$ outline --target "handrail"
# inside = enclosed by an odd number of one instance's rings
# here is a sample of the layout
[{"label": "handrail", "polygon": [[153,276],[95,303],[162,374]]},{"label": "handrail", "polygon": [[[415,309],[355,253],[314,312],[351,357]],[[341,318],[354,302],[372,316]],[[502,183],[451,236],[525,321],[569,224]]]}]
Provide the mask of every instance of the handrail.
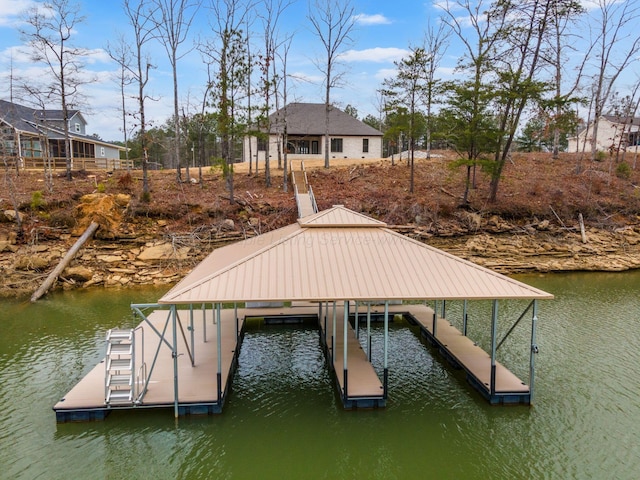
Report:
[{"label": "handrail", "polygon": [[308,189],[311,200],[314,213],[316,213],[318,212],[318,208],[314,194],[311,186],[309,186]]},{"label": "handrail", "polygon": [[[134,340],[133,361],[132,359],[133,364],[132,366],[135,372],[135,345],[138,343],[135,340],[136,331],[139,330],[141,331],[141,365],[140,369],[144,368],[144,373],[143,384],[146,383],[146,365],[144,353],[144,347],[145,343],[144,338],[144,329],[142,324],[137,327],[134,330],[133,336]],[[138,371],[136,378],[135,385],[131,388],[134,388],[132,398],[137,399],[134,401],[138,402],[141,395],[137,392],[139,392],[139,376],[140,372]]]},{"label": "handrail", "polygon": [[298,217],[300,218],[302,214],[302,207],[300,203],[298,189],[297,185],[294,184],[294,189],[295,197],[298,213]]}]

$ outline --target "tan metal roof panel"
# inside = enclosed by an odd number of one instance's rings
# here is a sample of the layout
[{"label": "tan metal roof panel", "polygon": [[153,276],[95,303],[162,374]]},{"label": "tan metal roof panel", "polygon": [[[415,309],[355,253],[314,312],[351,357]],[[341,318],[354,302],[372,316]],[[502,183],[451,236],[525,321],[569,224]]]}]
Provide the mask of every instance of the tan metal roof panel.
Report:
[{"label": "tan metal roof panel", "polygon": [[[160,299],[160,303],[241,302],[250,301],[396,300],[450,299],[553,298],[550,294],[381,227],[374,228],[365,222],[362,226],[344,227],[329,226],[309,228],[296,224],[243,242],[216,250],[168,293]],[[339,206],[327,211],[335,219],[353,218],[349,209]],[[324,217],[309,216],[318,220]]]}]

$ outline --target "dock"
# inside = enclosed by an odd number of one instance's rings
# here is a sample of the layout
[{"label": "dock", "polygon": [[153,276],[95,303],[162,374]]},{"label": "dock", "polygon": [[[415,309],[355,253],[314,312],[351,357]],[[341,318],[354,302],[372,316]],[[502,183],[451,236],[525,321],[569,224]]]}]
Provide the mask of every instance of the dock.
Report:
[{"label": "dock", "polygon": [[[237,358],[243,330],[243,319],[235,317],[233,310],[223,310],[221,317],[221,389],[217,383],[218,362],[217,347],[217,329],[211,324],[212,313],[199,310],[177,310],[181,323],[197,326],[190,331],[198,330],[193,336],[193,349],[190,344],[191,339],[181,334],[177,343],[177,357],[178,373],[177,377],[178,407],[180,415],[220,413],[229,390],[233,374],[237,365]],[[139,350],[143,352],[144,363],[149,377],[149,385],[141,401],[109,405],[105,404],[105,358],[96,366],[53,407],[58,422],[102,420],[112,411],[146,408],[173,408],[175,404],[174,391],[174,368],[171,348],[153,332],[154,327],[158,332],[167,332],[169,310],[155,310],[135,329]],[[136,378],[137,388],[143,388]],[[189,351],[193,356],[193,366]]]},{"label": "dock", "polygon": [[[221,413],[230,390],[247,321],[259,319],[266,324],[287,324],[310,322],[318,326],[320,343],[335,381],[336,388],[345,409],[386,407],[388,394],[387,349],[389,319],[400,314],[411,324],[419,327],[421,335],[454,367],[465,370],[468,382],[492,404],[530,404],[530,387],[497,361],[492,369],[491,356],[444,318],[436,318],[434,310],[424,305],[388,305],[386,321],[384,308],[379,306],[364,306],[356,316],[355,304],[332,305],[328,302],[318,303],[303,302],[292,306],[232,309],[155,309],[133,330],[140,359],[134,362],[136,372],[144,371],[143,378],[135,377],[135,393],[130,402],[108,403],[105,395],[106,357],[95,367],[53,407],[58,422],[102,420],[112,411],[146,408],[174,408],[178,416]],[[369,359],[371,352],[364,351],[355,331],[365,321],[385,321],[384,372],[382,380]],[[172,343],[168,341],[174,310],[179,328],[175,334],[175,365]],[[368,337],[363,344],[371,345]]]}]

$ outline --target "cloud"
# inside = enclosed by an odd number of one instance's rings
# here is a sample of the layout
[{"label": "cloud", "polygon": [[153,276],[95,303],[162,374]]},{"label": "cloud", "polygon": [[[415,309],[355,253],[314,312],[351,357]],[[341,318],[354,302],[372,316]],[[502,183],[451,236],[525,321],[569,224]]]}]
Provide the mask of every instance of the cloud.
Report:
[{"label": "cloud", "polygon": [[20,21],[20,18],[26,10],[27,10],[37,4],[32,0],[0,0],[0,27],[4,27],[13,26]]},{"label": "cloud", "polygon": [[374,25],[379,25],[388,24],[392,23],[388,18],[381,14],[367,15],[369,14],[358,14],[353,17],[355,22],[359,25],[367,26]]},{"label": "cloud", "polygon": [[388,48],[378,47],[361,50],[349,50],[340,55],[340,59],[347,62],[372,62],[379,63],[392,62],[401,59],[409,53],[406,49],[392,47]]}]

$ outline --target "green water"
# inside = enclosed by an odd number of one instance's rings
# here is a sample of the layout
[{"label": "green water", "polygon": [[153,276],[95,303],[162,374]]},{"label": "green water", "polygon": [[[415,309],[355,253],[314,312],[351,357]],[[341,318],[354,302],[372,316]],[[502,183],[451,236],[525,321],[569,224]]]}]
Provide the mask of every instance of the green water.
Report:
[{"label": "green water", "polygon": [[[51,406],[104,356],[104,332],[111,327],[133,325],[128,304],[156,301],[163,290],[101,290],[56,294],[35,305],[2,302],[0,313],[0,479],[137,479],[141,478],[328,479],[341,478],[380,479],[440,478],[449,479],[636,479],[640,473],[640,272],[616,274],[579,274],[518,277],[524,281],[555,294],[557,300],[541,302],[534,407],[490,407],[460,376],[420,341],[413,331],[401,324],[391,326],[389,403],[385,410],[343,412],[335,393],[314,329],[307,327],[256,328],[247,331],[231,395],[222,415],[174,419],[171,411],[114,412],[103,422],[57,425]],[[526,345],[529,321],[518,327],[500,354],[516,364],[515,373],[527,380]],[[488,303],[471,306],[470,336],[486,345]],[[527,304],[500,303],[502,334]],[[381,349],[379,328],[374,331],[374,362],[379,366]],[[459,318],[461,305],[450,304],[448,318]]]}]

